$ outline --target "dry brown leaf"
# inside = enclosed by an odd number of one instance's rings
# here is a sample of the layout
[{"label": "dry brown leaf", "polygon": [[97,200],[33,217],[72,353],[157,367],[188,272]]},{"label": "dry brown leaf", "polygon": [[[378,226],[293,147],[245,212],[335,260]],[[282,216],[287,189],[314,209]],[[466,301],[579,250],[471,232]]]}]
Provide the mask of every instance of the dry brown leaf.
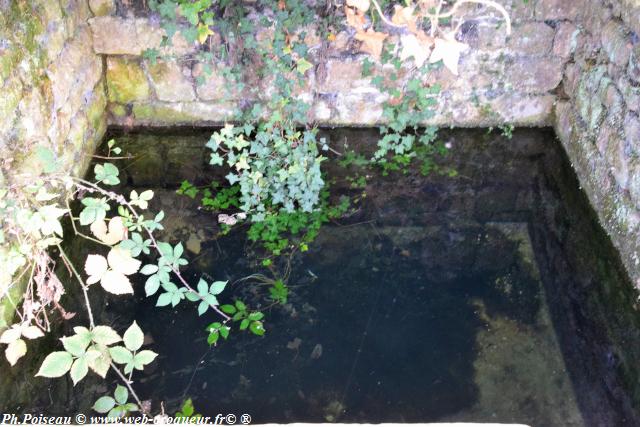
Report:
[{"label": "dry brown leaf", "polygon": [[468,45],[455,40],[455,35],[450,33],[451,34],[445,34],[443,38],[435,38],[435,46],[429,58],[429,63],[434,63],[442,60],[446,68],[450,70],[454,75],[458,76],[458,65],[460,54],[468,49]]},{"label": "dry brown leaf", "polygon": [[285,10],[286,8],[286,4],[285,0],[279,0],[278,3],[278,9],[281,10]]},{"label": "dry brown leaf", "polygon": [[345,5],[345,14],[348,25],[352,27],[358,32],[363,31],[366,21],[364,15],[361,11],[350,8]]},{"label": "dry brown leaf", "polygon": [[370,6],[370,0],[347,0],[346,4],[351,7],[354,7],[363,12],[367,12]]},{"label": "dry brown leaf", "polygon": [[391,20],[395,25],[406,26],[409,31],[414,33],[418,32],[416,20],[418,16],[414,16],[414,7],[403,7],[399,5],[394,5],[394,14]]},{"label": "dry brown leaf", "polygon": [[382,52],[384,40],[388,37],[388,34],[374,31],[370,28],[365,32],[361,31],[356,34],[355,38],[358,40],[363,42],[360,48],[362,52],[368,53],[376,59],[379,60]]}]

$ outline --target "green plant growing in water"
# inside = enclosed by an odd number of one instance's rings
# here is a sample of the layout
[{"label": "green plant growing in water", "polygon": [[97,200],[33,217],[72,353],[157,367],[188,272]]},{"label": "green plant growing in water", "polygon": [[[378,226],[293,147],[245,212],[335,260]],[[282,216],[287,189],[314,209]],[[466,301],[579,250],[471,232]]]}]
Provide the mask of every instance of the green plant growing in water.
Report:
[{"label": "green plant growing in water", "polygon": [[257,311],[249,312],[247,307],[241,300],[236,300],[233,305],[229,304],[221,306],[222,311],[232,316],[232,320],[235,322],[240,322],[239,330],[249,330],[254,334],[260,336],[264,335],[265,331],[262,320],[264,317],[264,313]]}]

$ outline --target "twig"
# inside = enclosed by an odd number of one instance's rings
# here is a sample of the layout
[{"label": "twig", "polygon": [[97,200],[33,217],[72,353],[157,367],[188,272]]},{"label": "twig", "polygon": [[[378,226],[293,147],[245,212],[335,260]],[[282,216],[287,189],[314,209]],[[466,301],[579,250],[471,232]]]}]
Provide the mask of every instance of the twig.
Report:
[{"label": "twig", "polygon": [[69,259],[65,252],[62,248],[60,244],[57,244],[58,249],[62,258],[65,263],[71,270],[76,277],[80,284],[83,292],[91,329],[95,328],[95,325],[92,311],[90,302],[87,291],[88,287],[87,286],[73,264]]}]

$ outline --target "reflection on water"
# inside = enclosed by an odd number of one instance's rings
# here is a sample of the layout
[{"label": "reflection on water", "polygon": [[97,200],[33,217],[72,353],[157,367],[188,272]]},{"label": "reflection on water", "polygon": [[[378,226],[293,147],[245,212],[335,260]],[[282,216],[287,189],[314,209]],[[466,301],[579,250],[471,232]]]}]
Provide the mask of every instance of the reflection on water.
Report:
[{"label": "reflection on water", "polygon": [[[209,349],[204,332],[212,316],[198,317],[195,308],[185,303],[174,309],[156,309],[155,300],[143,298],[143,276],[136,285],[136,301],[124,304],[109,296],[99,315],[102,321],[123,330],[135,317],[141,325],[152,348],[161,354],[135,385],[141,395],[174,411],[186,397],[192,397],[198,412],[214,416],[219,413],[251,414],[254,422],[335,421],[358,422],[480,421],[525,423],[536,426],[634,425],[630,356],[638,355],[638,320],[631,308],[633,297],[616,258],[581,194],[551,135],[545,132],[521,131],[510,141],[476,132],[460,131],[444,135],[454,148],[446,162],[458,171],[458,177],[408,175],[370,178],[366,197],[351,217],[324,227],[308,252],[292,257],[289,301],[284,307],[271,304],[266,286],[237,280],[258,271],[267,273],[251,255],[244,228],[216,240],[215,218],[172,190],[182,178],[205,181],[211,178],[201,163],[202,134],[180,139],[162,136],[159,151],[188,153],[169,173],[139,161],[126,168],[130,187],[162,181],[166,189],[155,188],[158,196],[152,209],[167,212],[165,239],[185,241],[193,266],[185,274],[195,281],[202,274],[232,283],[222,298],[225,302],[238,298],[265,311],[267,334],[261,338],[234,331],[229,340]],[[28,404],[49,411],[65,413],[73,408],[84,408],[109,387],[89,381],[73,392],[66,388],[66,406],[54,407],[44,398]],[[352,147],[366,151],[376,136],[364,131],[343,130],[327,134],[335,145],[347,139]],[[342,178],[353,173],[329,164],[328,173],[337,179],[334,194],[356,194]],[[120,139],[131,152],[143,142],[135,137]],[[609,298],[601,297],[606,286]]]}]

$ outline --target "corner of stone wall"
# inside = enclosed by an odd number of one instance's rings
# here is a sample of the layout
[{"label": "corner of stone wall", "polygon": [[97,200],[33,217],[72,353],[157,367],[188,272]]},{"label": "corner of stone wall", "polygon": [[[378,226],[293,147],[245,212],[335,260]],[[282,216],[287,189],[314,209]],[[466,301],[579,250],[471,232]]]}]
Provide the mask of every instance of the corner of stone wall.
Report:
[{"label": "corner of stone wall", "polygon": [[[81,175],[86,171],[95,148],[106,130],[106,99],[102,58],[93,52],[93,36],[86,22],[93,16],[87,0],[38,0],[26,1],[11,0],[0,3],[0,90],[3,99],[0,103],[0,168],[2,180],[13,182],[38,172],[39,164],[36,160],[35,149],[38,145],[53,149],[63,165],[74,174]],[[16,304],[21,298],[25,284],[10,291],[10,297],[0,301],[0,330],[11,322]]]},{"label": "corner of stone wall", "polygon": [[564,71],[562,94],[556,105],[554,127],[603,226],[611,237],[636,287],[640,288],[640,169],[640,5],[636,0],[583,0],[580,9],[579,26],[570,37],[571,58]]}]

